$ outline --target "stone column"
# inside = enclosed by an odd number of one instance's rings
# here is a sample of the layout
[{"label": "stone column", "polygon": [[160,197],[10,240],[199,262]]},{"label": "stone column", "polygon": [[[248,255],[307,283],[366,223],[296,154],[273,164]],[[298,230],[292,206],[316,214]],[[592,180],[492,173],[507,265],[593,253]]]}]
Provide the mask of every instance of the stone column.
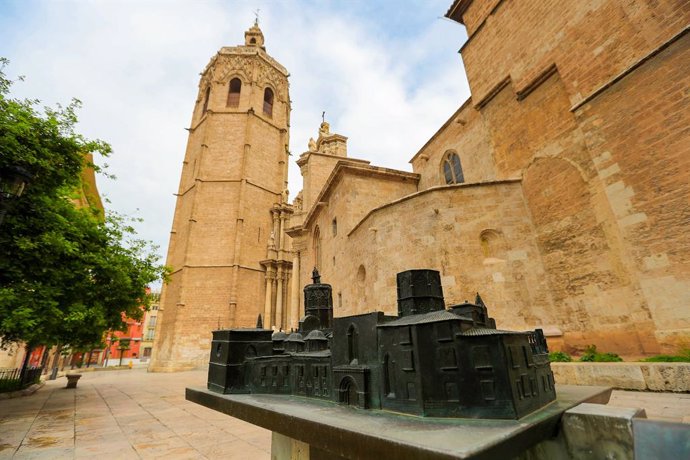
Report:
[{"label": "stone column", "polygon": [[287,216],[282,210],[280,213],[280,223],[279,244],[279,250],[285,250],[284,240],[285,236],[285,224],[287,217]]},{"label": "stone column", "polygon": [[300,252],[295,252],[293,257],[291,291],[291,302],[290,323],[290,327],[295,330],[298,330],[299,316],[300,288],[299,278],[300,278]]},{"label": "stone column", "polygon": [[275,324],[277,329],[279,330],[282,328],[283,320],[283,280],[284,274],[282,268],[279,268],[277,277],[276,306],[276,313]]},{"label": "stone column", "polygon": [[273,232],[275,240],[276,249],[279,250],[281,249],[280,241],[281,243],[281,237],[279,225],[279,211],[275,210],[271,210],[273,221]]},{"label": "stone column", "polygon": [[264,312],[263,325],[264,329],[270,329],[272,324],[271,322],[271,318],[272,302],[271,304],[272,296],[272,288],[273,284],[272,282],[273,274],[267,269],[265,277],[266,282],[265,301]]}]

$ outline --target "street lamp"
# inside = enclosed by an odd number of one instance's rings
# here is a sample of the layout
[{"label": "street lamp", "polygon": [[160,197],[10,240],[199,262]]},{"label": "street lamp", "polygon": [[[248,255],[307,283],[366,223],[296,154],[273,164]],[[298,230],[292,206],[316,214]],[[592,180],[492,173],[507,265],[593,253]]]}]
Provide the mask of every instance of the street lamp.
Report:
[{"label": "street lamp", "polygon": [[10,202],[18,198],[22,193],[26,185],[32,177],[30,173],[21,167],[15,166],[10,166],[0,171],[0,224],[1,224],[5,215]]}]

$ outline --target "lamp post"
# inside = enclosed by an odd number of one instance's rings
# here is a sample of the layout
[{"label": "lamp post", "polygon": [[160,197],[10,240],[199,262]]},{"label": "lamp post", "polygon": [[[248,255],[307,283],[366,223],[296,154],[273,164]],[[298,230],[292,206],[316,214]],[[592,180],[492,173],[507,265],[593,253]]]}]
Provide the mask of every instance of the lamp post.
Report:
[{"label": "lamp post", "polygon": [[1,225],[7,210],[7,209],[11,202],[19,197],[22,193],[26,185],[32,177],[30,173],[21,167],[15,166],[11,166],[0,170],[0,223]]}]

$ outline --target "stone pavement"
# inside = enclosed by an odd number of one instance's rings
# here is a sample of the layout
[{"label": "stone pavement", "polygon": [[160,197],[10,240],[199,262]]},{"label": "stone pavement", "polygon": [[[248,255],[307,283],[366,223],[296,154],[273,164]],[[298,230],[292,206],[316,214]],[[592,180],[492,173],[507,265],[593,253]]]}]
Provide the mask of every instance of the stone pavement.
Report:
[{"label": "stone pavement", "polygon": [[674,393],[623,391],[613,391],[609,404],[613,406],[636,408],[643,408],[646,410],[647,418],[672,422],[677,422],[690,423],[690,394],[686,393]]},{"label": "stone pavement", "polygon": [[[184,400],[184,388],[188,386],[205,387],[206,371],[196,371],[168,374],[148,373],[143,369],[129,370],[89,372],[83,374],[76,390],[65,390],[66,378],[49,382],[34,395],[7,400],[0,400],[0,459],[65,459],[106,457],[110,460],[119,459],[161,458],[172,459],[237,459],[258,460],[270,458],[271,432]],[[690,422],[690,394],[614,391],[610,405],[645,408],[649,418]]]},{"label": "stone pavement", "polygon": [[271,432],[186,401],[184,397],[184,388],[188,386],[205,386],[206,371],[196,371],[170,374],[148,373],[143,369],[133,370],[85,372],[79,382],[76,390],[65,390],[66,378],[60,378],[49,382],[32,396],[0,401],[0,459],[62,459],[107,457],[108,460],[119,459],[161,458],[172,459],[270,459]]}]

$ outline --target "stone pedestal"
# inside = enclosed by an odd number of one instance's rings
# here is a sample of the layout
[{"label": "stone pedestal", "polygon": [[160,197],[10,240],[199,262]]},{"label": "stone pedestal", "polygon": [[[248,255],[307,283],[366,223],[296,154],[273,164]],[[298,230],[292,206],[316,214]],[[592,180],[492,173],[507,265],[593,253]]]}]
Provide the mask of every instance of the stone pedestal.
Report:
[{"label": "stone pedestal", "polygon": [[80,379],[82,375],[80,374],[66,374],[67,382],[66,388],[69,389],[74,389],[77,387],[77,383],[79,379]]},{"label": "stone pedestal", "polygon": [[605,404],[610,397],[611,388],[562,386],[557,389],[558,400],[518,420],[499,420],[419,417],[374,410],[355,409],[330,402],[291,396],[267,395],[223,395],[200,388],[186,388],[186,399],[273,431],[272,458],[309,460],[349,458],[367,459],[400,458],[450,459],[491,458],[514,458],[543,441],[552,438],[557,431],[564,412],[584,402]]}]

